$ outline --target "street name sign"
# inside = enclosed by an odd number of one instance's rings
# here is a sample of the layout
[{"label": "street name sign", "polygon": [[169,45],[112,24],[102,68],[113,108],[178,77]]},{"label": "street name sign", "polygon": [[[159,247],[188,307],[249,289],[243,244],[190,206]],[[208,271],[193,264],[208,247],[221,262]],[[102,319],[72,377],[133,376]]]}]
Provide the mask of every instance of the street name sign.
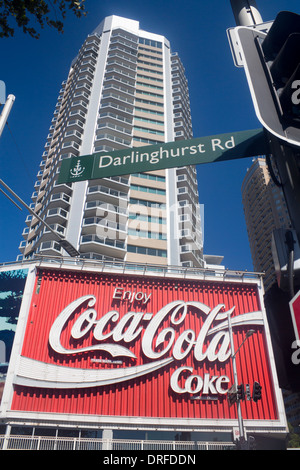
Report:
[{"label": "street name sign", "polygon": [[263,129],[257,129],[217,135],[193,139],[158,144],[154,145],[116,150],[109,153],[104,152],[68,158],[62,161],[59,177],[58,184],[97,179],[149,171],[215,162],[263,155],[267,153],[267,143]]}]

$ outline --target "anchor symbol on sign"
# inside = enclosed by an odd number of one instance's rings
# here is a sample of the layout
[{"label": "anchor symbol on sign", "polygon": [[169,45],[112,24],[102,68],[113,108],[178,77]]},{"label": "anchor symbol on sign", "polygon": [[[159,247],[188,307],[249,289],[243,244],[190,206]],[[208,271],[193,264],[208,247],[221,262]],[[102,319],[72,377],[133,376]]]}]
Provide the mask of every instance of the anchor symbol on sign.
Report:
[{"label": "anchor symbol on sign", "polygon": [[80,160],[78,160],[75,167],[71,169],[70,168],[70,172],[73,177],[77,177],[81,175],[84,172],[85,168],[86,167],[82,167],[81,164]]}]

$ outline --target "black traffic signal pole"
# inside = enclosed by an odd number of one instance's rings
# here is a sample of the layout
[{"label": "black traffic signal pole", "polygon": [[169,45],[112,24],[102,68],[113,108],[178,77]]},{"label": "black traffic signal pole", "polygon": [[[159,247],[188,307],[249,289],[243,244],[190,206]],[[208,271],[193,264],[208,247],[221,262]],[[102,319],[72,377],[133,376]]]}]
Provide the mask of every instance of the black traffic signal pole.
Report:
[{"label": "black traffic signal pole", "polygon": [[293,102],[294,84],[298,85],[300,55],[299,57],[300,41],[300,15],[285,11],[278,14],[265,39],[257,45],[269,84],[270,93],[273,98],[280,124],[282,128],[284,140],[279,138],[270,131],[265,132],[269,144],[270,152],[273,156],[280,178],[281,185],[286,201],[291,221],[296,232],[298,243],[300,243],[300,158],[300,131],[299,127],[300,119],[300,112]]},{"label": "black traffic signal pole", "polygon": [[300,149],[288,145],[268,132],[266,132],[270,148],[270,152],[273,156],[275,162],[279,173],[281,186],[286,200],[287,206],[292,223],[297,235],[298,241],[300,244],[300,166]]}]

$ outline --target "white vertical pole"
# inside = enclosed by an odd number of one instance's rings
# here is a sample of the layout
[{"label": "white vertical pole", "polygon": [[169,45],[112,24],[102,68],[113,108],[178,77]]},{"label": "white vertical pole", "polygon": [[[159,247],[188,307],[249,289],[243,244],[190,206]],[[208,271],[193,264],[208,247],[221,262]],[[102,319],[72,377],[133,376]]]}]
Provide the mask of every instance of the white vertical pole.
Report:
[{"label": "white vertical pole", "polygon": [[[234,346],[232,330],[230,313],[228,311],[228,325],[230,341],[231,349],[231,354],[233,370],[234,382],[237,391],[238,383],[237,369],[236,364]],[[241,410],[241,405],[239,399],[237,399],[237,404],[238,422],[240,437],[241,440],[243,441],[245,437],[243,422]]]},{"label": "white vertical pole", "polygon": [[257,8],[255,0],[230,0],[237,26],[251,26],[263,23],[262,18]]},{"label": "white vertical pole", "polygon": [[4,127],[7,121],[7,119],[9,115],[13,104],[15,100],[15,96],[10,94],[11,95],[8,95],[7,99],[1,114],[0,117],[0,137],[1,137]]}]

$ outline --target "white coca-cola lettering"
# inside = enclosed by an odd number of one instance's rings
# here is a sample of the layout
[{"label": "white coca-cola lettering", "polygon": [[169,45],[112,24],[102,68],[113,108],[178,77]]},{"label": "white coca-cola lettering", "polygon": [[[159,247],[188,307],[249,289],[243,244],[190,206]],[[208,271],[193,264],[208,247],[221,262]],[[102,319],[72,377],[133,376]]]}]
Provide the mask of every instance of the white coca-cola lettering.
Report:
[{"label": "white coca-cola lettering", "polygon": [[[173,357],[178,360],[180,360],[187,356],[191,350],[195,343],[195,333],[193,330],[189,329],[183,332],[178,338],[174,346],[173,351]],[[183,346],[186,342],[187,346],[183,351]]]},{"label": "white coca-cola lettering", "polygon": [[[159,311],[153,318],[149,325],[146,329],[142,341],[142,349],[144,353],[148,358],[155,359],[159,358],[166,354],[171,348],[175,339],[175,330],[170,327],[163,329],[158,335],[155,344],[155,348],[157,348],[164,343],[169,333],[170,333],[170,337],[166,346],[162,351],[156,352],[152,349],[152,345],[157,334],[157,331],[165,318],[170,312],[175,307],[170,319],[170,324],[177,325],[183,322],[185,318],[187,311],[187,307],[185,303],[176,301],[168,304]],[[176,316],[182,307],[183,311],[181,316],[177,321]]]},{"label": "white coca-cola lettering", "polygon": [[[166,355],[173,347],[172,354],[174,359],[181,360],[185,358],[194,346],[194,358],[200,362],[207,359],[211,362],[219,361],[223,362],[227,360],[230,354],[230,346],[229,335],[227,331],[220,331],[215,334],[208,344],[205,344],[209,330],[214,320],[223,320],[228,312],[220,312],[225,306],[221,304],[211,310],[208,306],[199,302],[191,302],[175,301],[168,304],[158,311],[156,315],[139,312],[129,312],[120,319],[120,313],[116,310],[109,311],[98,320],[96,311],[93,307],[96,302],[96,297],[89,295],[75,300],[62,311],[54,322],[49,335],[49,343],[53,350],[60,354],[74,354],[89,351],[106,351],[114,357],[137,357],[127,348],[116,343],[123,341],[128,344],[138,339],[144,333],[141,340],[141,350],[150,359],[157,360]],[[104,343],[76,349],[67,349],[61,343],[61,335],[64,328],[76,310],[83,305],[87,303],[88,307],[76,320],[71,329],[71,338],[78,340],[93,330],[94,339],[100,342],[111,338],[112,343]],[[191,329],[184,330],[175,341],[176,332],[173,327],[183,323],[187,315],[188,307],[193,307],[194,311],[203,313],[207,316],[197,338],[195,332]],[[164,320],[169,317],[169,326],[161,330]],[[229,312],[233,313],[233,307]]]},{"label": "white coca-cola lettering", "polygon": [[142,302],[142,304],[146,304],[149,300],[152,294],[147,294],[146,292],[140,291],[136,292],[135,290],[131,291],[126,291],[124,288],[120,287],[116,287],[113,294],[113,298],[119,300],[127,300],[131,303],[135,301]]},{"label": "white coca-cola lettering", "polygon": [[[49,343],[53,350],[60,354],[74,354],[83,352],[99,350],[108,352],[113,357],[126,356],[136,358],[136,356],[128,349],[122,346],[113,343],[111,344],[102,344],[76,349],[68,349],[62,346],[60,339],[64,327],[76,310],[81,306],[88,301],[88,307],[93,307],[96,302],[96,298],[92,295],[88,295],[79,298],[70,304],[61,312],[52,325],[49,335]],[[71,335],[74,339],[78,339],[84,336],[96,322],[97,312],[93,309],[90,308],[82,314],[74,325],[71,331]],[[115,316],[115,320],[117,320],[119,316],[118,312],[109,312],[106,316],[106,321]],[[83,325],[83,320],[87,321],[88,325],[81,331],[79,330],[80,324]],[[100,324],[104,317],[98,321]]]},{"label": "white coca-cola lettering", "polygon": [[[170,365],[185,359],[189,354],[193,354],[195,362],[225,362],[231,354],[228,330],[228,314],[232,314],[234,307],[227,311],[224,305],[220,304],[212,308],[200,302],[192,301],[174,301],[161,308],[156,314],[150,313],[128,311],[125,315],[121,316],[118,310],[111,310],[103,314],[95,310],[96,299],[95,295],[85,295],[75,300],[62,310],[53,323],[49,335],[49,344],[53,350],[62,355],[86,352],[105,352],[112,357],[137,358],[135,354],[125,346],[139,340],[141,358],[144,354],[150,361],[137,365],[124,366],[123,360],[116,361],[105,358],[92,360],[117,364],[124,367],[101,368],[97,369],[68,367],[57,364],[49,364],[30,358],[22,357],[16,374],[15,383],[23,385],[49,388],[79,388],[111,385],[133,379],[158,370]],[[231,380],[226,376],[211,375],[207,372],[199,375],[195,374],[193,368],[180,364],[179,368],[173,371],[170,381],[171,388],[175,393],[195,395],[200,392],[204,395],[226,394],[227,390],[226,386]],[[127,291],[121,287],[116,287],[112,296],[114,301],[127,302],[139,301],[144,307],[152,295],[141,291]],[[247,325],[263,325],[262,311],[258,311],[235,316],[232,320],[232,326]],[[187,314],[203,319],[200,331],[186,329],[184,324]],[[94,340],[89,346],[76,348],[75,344],[87,335]],[[65,334],[70,330],[70,338]]]},{"label": "white coca-cola lettering", "polygon": [[[226,361],[230,355],[230,349],[228,349],[230,342],[229,335],[228,331],[222,332],[217,333],[211,341],[209,347],[204,353],[203,348],[204,341],[208,333],[209,329],[211,325],[215,319],[222,320],[227,317],[228,313],[232,313],[236,307],[234,307],[227,312],[221,314],[220,310],[226,306],[222,304],[218,304],[214,309],[212,309],[208,316],[206,321],[201,329],[197,339],[194,351],[195,358],[199,361],[203,361],[206,357],[212,362],[218,358],[220,362]],[[217,354],[215,352],[217,344],[223,336],[223,342],[219,351]]]},{"label": "white coca-cola lettering", "polygon": [[181,394],[185,393],[196,394],[202,390],[202,395],[211,394],[213,395],[218,394],[223,394],[227,393],[228,388],[224,389],[222,388],[222,384],[228,384],[231,380],[226,376],[211,376],[207,373],[205,373],[203,378],[198,375],[191,375],[185,380],[184,387],[180,387],[179,384],[181,374],[185,371],[193,372],[193,367],[179,367],[172,375],[170,381],[170,385],[172,389],[175,393]]},{"label": "white coca-cola lettering", "polygon": [[[199,302],[181,302],[175,301],[162,308],[155,316],[149,325],[144,334],[142,341],[142,348],[145,355],[152,359],[157,359],[163,356],[173,345],[175,338],[175,330],[170,327],[163,330],[159,333],[155,343],[155,337],[159,327],[172,308],[176,306],[170,318],[170,324],[177,325],[183,322],[187,313],[187,307],[189,304],[208,315],[195,342],[194,330],[187,330],[180,335],[175,344],[173,350],[173,358],[180,360],[187,356],[194,344],[194,356],[197,361],[201,362],[207,358],[211,362],[218,360],[222,362],[226,361],[230,355],[230,341],[228,331],[218,332],[212,339],[204,352],[204,345],[210,326],[215,319],[222,320],[226,317],[228,312],[220,312],[225,306],[220,304],[212,310],[207,306]],[[163,351],[157,352],[151,348],[154,342],[157,349],[165,340],[169,332],[171,333],[168,344]],[[185,340],[188,344],[187,349],[182,353],[181,347]],[[176,320],[177,313],[181,313],[181,316]],[[228,311],[232,313],[235,307]]]}]

